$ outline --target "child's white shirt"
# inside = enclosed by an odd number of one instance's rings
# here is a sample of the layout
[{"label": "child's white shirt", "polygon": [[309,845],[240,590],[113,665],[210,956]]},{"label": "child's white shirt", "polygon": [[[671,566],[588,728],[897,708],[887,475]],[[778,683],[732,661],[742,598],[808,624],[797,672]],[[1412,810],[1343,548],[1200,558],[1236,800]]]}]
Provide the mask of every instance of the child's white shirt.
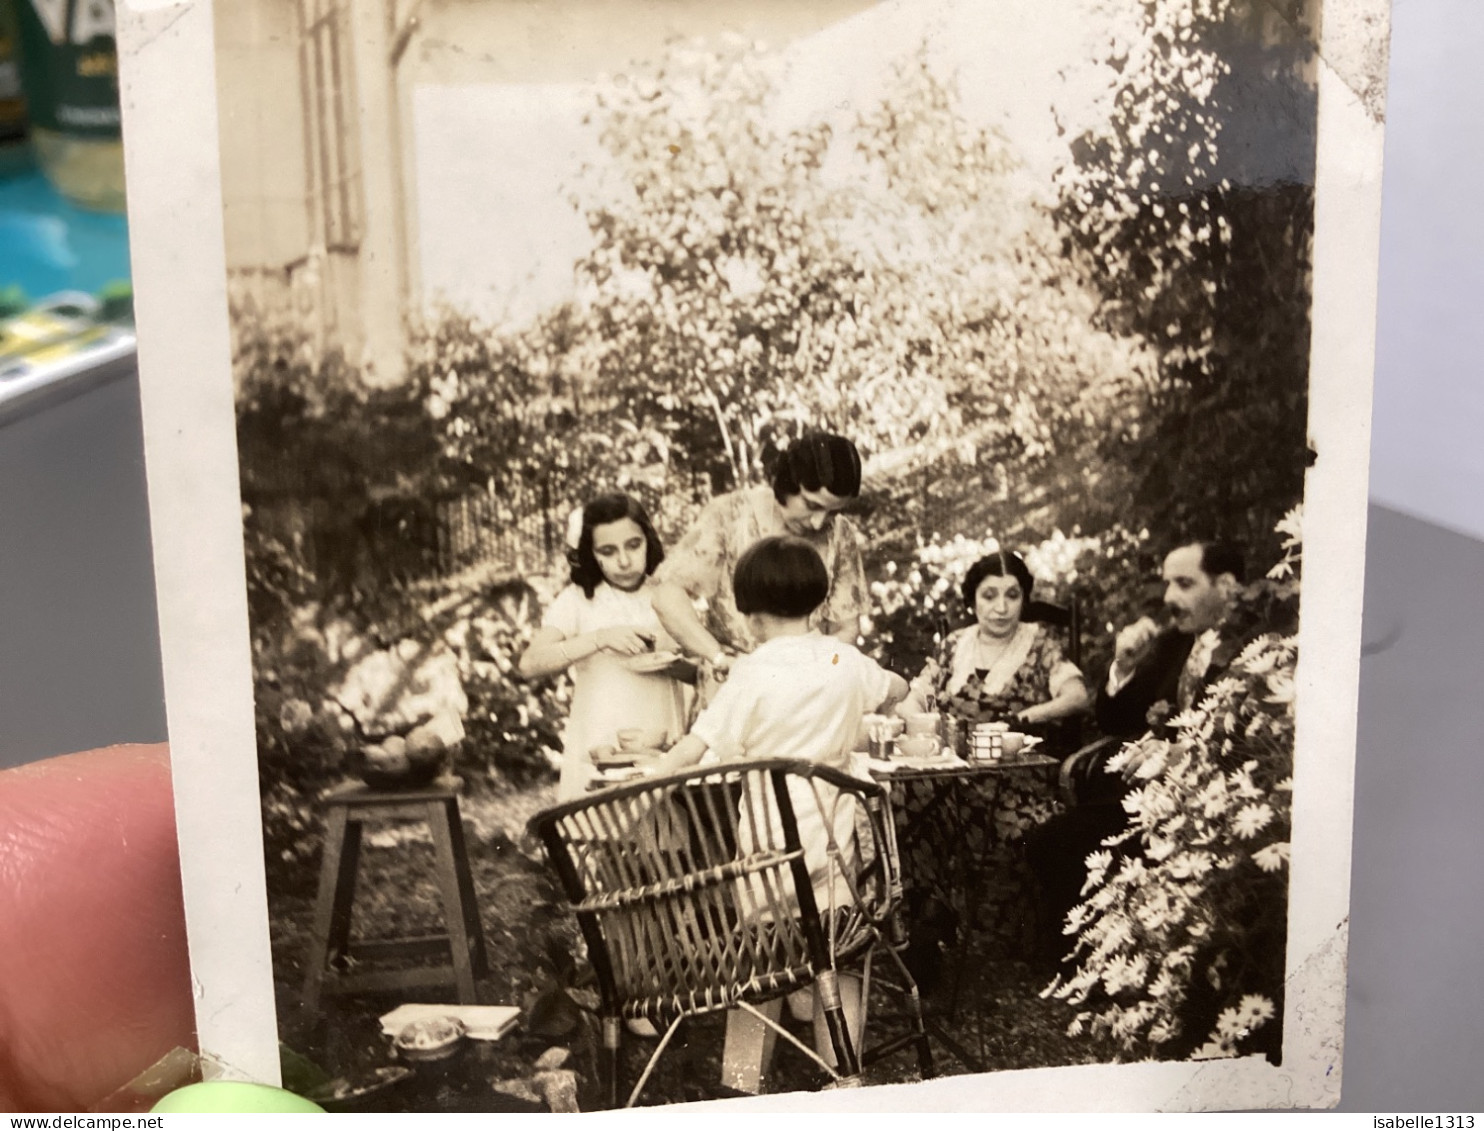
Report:
[{"label": "child's white shirt", "polygon": [[891,690],[891,674],[852,645],[813,631],[805,635],[776,637],[735,660],[724,683],[690,729],[722,760],[769,758],[806,760],[849,770],[851,753],[860,739],[863,717],[884,703]]},{"label": "child's white shirt", "polygon": [[[821,763],[848,773],[852,753],[861,735],[864,716],[882,704],[891,691],[891,674],[851,645],[812,631],[808,635],[777,637],[735,661],[723,685],[691,729],[721,761],[765,759],[796,760]],[[789,793],[818,908],[824,914],[849,900],[849,888],[828,857],[832,841],[843,867],[855,866],[855,799],[822,782],[791,781]],[[764,814],[772,829],[761,839],[778,847],[782,844],[780,818],[775,804],[745,806],[739,835],[744,853],[755,847],[760,830],[752,828],[753,817]],[[768,918],[764,890],[739,884],[738,898],[754,914]]]}]

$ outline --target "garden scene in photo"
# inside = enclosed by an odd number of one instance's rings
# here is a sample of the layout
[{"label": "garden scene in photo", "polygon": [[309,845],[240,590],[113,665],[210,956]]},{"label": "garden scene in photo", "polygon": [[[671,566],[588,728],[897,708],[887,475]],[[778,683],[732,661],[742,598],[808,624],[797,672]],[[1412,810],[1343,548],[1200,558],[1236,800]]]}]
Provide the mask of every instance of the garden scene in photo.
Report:
[{"label": "garden scene in photo", "polygon": [[[861,488],[841,513],[859,531],[868,599],[856,645],[908,682],[975,616],[961,592],[972,565],[1002,551],[1019,554],[1038,601],[1073,614],[1046,630],[1080,670],[1090,705],[1044,733],[1047,772],[982,785],[957,841],[974,859],[939,888],[919,881],[938,842],[907,837],[929,796],[893,786],[904,890],[898,947],[920,991],[939,1075],[1128,1060],[1282,1056],[1304,484],[1306,470],[1316,115],[1312,0],[1064,0],[1058,20],[1077,12],[1076,72],[1036,91],[1045,145],[1033,150],[1025,120],[997,121],[959,60],[925,32],[894,43],[868,96],[836,97],[825,57],[904,9],[860,3],[856,15],[774,47],[731,32],[673,37],[623,68],[564,87],[584,159],[564,174],[559,204],[581,227],[577,251],[540,269],[567,286],[548,302],[478,303],[445,291],[407,296],[394,361],[328,325],[322,295],[365,265],[348,252],[375,218],[315,213],[317,240],[292,272],[229,271],[237,429],[269,916],[287,1085],[304,1089],[366,1078],[389,1062],[379,1018],[402,1001],[448,1001],[449,988],[344,995],[302,1010],[333,794],[372,769],[394,780],[424,763],[456,776],[476,913],[488,954],[477,1000],[521,1007],[520,1021],[465,1073],[418,1071],[382,1100],[409,1109],[587,1110],[602,1105],[600,996],[589,947],[529,820],[553,804],[574,691],[570,675],[523,676],[521,662],[570,573],[572,512],[612,491],[637,499],[670,552],[725,493],[769,483],[793,441],[820,430],[849,438],[862,456]],[[1050,923],[1026,857],[1026,839],[1077,804],[1060,761],[1101,737],[1090,703],[1108,680],[1120,631],[1146,617],[1165,624],[1167,554],[1195,542],[1237,544],[1243,553],[1218,641],[1196,635],[1218,677],[1135,736],[1117,735],[1099,774],[1122,783],[1126,826],[1086,855],[1086,880],[1069,915]],[[384,823],[360,839],[351,940],[440,931],[436,833]],[[725,1013],[716,1010],[685,1022],[642,1092],[644,1104],[721,1098]],[[765,1090],[817,1090],[829,1076],[780,1039]],[[866,1084],[920,1079],[920,1063],[903,1050],[863,1069]],[[625,1035],[619,1070],[632,1085],[656,1041]],[[327,0],[305,34],[357,17]],[[950,30],[969,4],[926,4]],[[1066,960],[1049,963],[1040,947],[1060,935]],[[460,219],[470,227],[523,222],[504,215]],[[445,2],[428,19],[477,19]],[[870,1025],[900,1019],[871,999]],[[784,1016],[804,1045],[814,1030]]]}]

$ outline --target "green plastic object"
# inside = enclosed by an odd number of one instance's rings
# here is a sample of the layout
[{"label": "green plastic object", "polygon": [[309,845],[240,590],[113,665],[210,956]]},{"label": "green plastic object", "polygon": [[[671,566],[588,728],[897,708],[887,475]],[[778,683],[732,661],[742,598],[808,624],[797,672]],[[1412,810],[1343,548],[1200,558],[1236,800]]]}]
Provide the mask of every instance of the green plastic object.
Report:
[{"label": "green plastic object", "polygon": [[266,1085],[243,1082],[216,1081],[189,1085],[167,1094],[154,1105],[151,1113],[323,1113],[322,1107],[289,1091]]}]

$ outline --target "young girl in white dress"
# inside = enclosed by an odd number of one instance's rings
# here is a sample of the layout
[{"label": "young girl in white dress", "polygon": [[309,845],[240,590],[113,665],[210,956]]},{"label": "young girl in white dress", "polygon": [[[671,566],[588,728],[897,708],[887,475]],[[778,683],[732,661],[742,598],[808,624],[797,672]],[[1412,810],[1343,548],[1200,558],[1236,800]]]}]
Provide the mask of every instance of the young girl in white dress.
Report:
[{"label": "young girl in white dress", "polygon": [[670,674],[679,649],[662,627],[650,604],[650,577],[664,556],[660,541],[644,508],[628,495],[612,494],[591,501],[582,509],[580,530],[572,557],[571,583],[554,599],[520,662],[521,674],[533,678],[571,669],[574,683],[572,709],[564,733],[558,800],[582,797],[596,771],[592,759],[593,748],[620,746],[620,731],[635,731],[630,740],[647,747],[667,745],[685,733],[688,703],[685,686]]}]

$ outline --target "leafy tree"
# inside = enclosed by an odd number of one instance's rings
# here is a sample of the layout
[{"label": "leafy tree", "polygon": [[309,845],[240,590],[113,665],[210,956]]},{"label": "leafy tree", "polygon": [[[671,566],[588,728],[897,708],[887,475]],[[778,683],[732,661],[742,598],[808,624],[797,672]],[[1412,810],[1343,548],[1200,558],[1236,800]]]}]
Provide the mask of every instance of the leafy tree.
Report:
[{"label": "leafy tree", "polygon": [[1114,387],[1142,363],[1138,344],[1090,327],[1097,297],[1066,278],[1050,219],[1037,207],[1003,138],[966,121],[953,93],[918,54],[900,65],[893,90],[844,132],[821,117],[789,128],[779,124],[780,79],[760,52],[737,43],[712,52],[677,44],[653,71],[617,81],[601,95],[593,117],[611,163],[593,171],[578,198],[595,238],[593,250],[578,263],[581,355],[591,365],[569,391],[588,413],[609,413],[667,439],[671,461],[717,490],[758,478],[770,453],[798,431],[824,425],[851,434],[868,453],[907,453],[890,470],[958,448],[1033,459],[1050,449],[1067,421],[1092,418],[1096,391]]},{"label": "leafy tree", "polygon": [[1305,455],[1315,123],[1314,88],[1305,73],[1314,51],[1299,0],[1277,5],[1239,0],[1144,0],[1138,33],[1111,47],[1109,63],[1120,72],[1107,125],[1076,140],[1073,161],[1061,174],[1059,212],[1069,253],[1101,290],[1100,325],[1146,339],[1158,353],[1157,378],[1125,399],[1096,451],[1107,471],[1097,506],[1174,537],[1218,533],[1247,541],[1259,560],[1276,554],[1270,529],[1301,496]]}]

